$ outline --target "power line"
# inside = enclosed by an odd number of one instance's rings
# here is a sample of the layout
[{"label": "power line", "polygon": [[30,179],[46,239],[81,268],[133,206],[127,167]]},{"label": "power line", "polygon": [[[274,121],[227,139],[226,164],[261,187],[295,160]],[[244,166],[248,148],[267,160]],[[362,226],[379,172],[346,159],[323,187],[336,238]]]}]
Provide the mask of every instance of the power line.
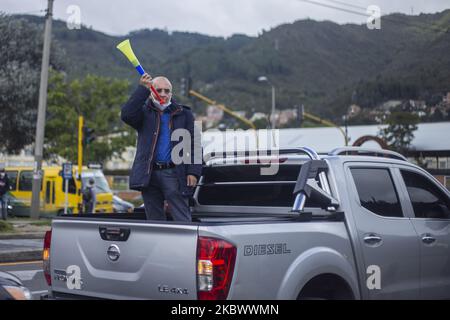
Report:
[{"label": "power line", "polygon": [[371,16],[366,13],[363,13],[356,11],[348,9],[343,8],[341,7],[337,7],[332,5],[326,4],[319,2],[308,0],[297,0],[299,1],[308,3],[324,7],[329,8],[336,10],[354,14],[366,17],[370,17]]},{"label": "power line", "polygon": [[[383,20],[388,21],[394,23],[421,28],[427,28],[434,31],[441,31],[444,33],[449,33],[450,28],[445,29],[438,26],[428,24],[424,22],[411,23],[411,22],[397,20],[390,18],[385,17],[387,16],[382,16]],[[327,4],[320,2],[309,0],[297,0],[299,1],[316,5],[340,11],[367,17],[367,18],[372,17],[372,15],[365,13],[339,7]],[[350,6],[361,9],[366,10],[366,8],[355,6],[347,3],[344,5]],[[344,4],[343,2],[335,0],[324,0],[327,1]]]},{"label": "power line", "polygon": [[341,1],[335,0],[324,0],[326,1],[342,5],[358,9],[361,9],[365,11],[366,9],[366,7],[364,7],[356,5]]},{"label": "power line", "polygon": [[42,10],[37,10],[25,12],[18,12],[8,13],[4,12],[5,14],[10,15],[22,15],[38,13],[44,13],[48,10],[44,9],[40,9]]}]

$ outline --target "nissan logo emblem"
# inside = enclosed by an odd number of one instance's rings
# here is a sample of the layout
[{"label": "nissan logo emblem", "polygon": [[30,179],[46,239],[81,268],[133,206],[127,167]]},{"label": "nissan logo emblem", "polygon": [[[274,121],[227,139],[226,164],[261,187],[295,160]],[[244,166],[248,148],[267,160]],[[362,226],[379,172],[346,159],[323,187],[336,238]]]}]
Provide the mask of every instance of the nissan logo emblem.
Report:
[{"label": "nissan logo emblem", "polygon": [[114,244],[112,245],[110,245],[107,251],[108,258],[112,261],[117,261],[119,259],[120,255],[120,250],[118,246]]}]

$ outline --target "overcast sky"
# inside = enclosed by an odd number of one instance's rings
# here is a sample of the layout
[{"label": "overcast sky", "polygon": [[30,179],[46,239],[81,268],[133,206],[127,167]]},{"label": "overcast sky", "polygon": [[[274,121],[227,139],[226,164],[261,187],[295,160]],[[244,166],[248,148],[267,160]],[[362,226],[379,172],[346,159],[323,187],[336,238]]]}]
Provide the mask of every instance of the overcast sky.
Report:
[{"label": "overcast sky", "polygon": [[[365,23],[367,19],[365,9],[370,5],[377,5],[380,9],[382,15],[394,12],[401,12],[406,14],[433,13],[442,11],[450,8],[450,0],[306,0],[317,4],[310,3],[302,0],[148,0],[55,0],[54,9],[55,18],[66,21],[73,12],[67,13],[69,6],[76,5],[80,10],[82,24],[93,27],[93,29],[113,35],[124,35],[131,31],[144,28],[158,28],[170,31],[186,31],[225,37],[238,33],[256,36],[263,30],[268,30],[281,24],[307,18],[318,20],[329,20],[339,23]],[[8,13],[23,13],[41,15],[45,14],[39,11],[45,9],[47,5],[47,0],[0,0],[0,11]],[[339,7],[346,10],[361,13],[360,15],[331,8],[325,6]]]}]

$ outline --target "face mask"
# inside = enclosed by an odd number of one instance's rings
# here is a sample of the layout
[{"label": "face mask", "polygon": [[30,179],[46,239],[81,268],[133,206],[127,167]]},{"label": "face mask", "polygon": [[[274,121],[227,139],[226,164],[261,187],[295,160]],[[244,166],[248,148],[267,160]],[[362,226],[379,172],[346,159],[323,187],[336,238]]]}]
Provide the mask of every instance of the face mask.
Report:
[{"label": "face mask", "polygon": [[153,104],[161,109],[163,109],[167,107],[171,104],[171,103],[170,99],[167,103],[163,104],[160,104],[158,100],[154,99],[153,94],[152,97]]}]

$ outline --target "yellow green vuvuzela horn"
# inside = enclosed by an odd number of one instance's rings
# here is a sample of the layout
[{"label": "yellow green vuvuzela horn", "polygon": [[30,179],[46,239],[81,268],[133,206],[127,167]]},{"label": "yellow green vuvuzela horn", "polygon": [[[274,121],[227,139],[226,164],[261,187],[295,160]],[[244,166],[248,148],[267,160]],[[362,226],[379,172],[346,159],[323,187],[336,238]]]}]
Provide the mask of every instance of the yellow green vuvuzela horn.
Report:
[{"label": "yellow green vuvuzela horn", "polygon": [[129,39],[126,39],[117,45],[116,48],[122,52],[133,65],[142,76],[145,72],[141,65],[140,64],[132,49]]}]

